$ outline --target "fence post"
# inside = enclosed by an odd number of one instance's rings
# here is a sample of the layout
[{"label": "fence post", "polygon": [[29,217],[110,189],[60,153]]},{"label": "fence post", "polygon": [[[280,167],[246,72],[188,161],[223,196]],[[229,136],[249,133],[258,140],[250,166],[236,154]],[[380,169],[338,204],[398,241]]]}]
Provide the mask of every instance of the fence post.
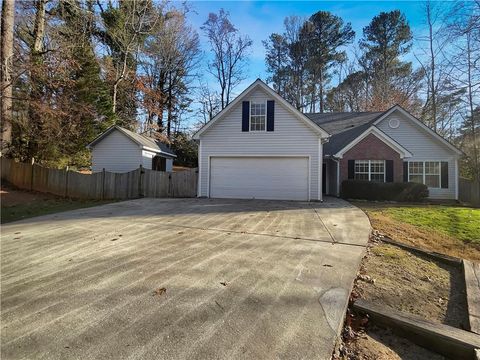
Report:
[{"label": "fence post", "polygon": [[33,191],[34,175],[35,161],[34,157],[32,157],[31,162],[31,172],[30,187],[30,191]]},{"label": "fence post", "polygon": [[101,200],[104,200],[105,198],[105,168],[103,168],[102,171],[102,187]]},{"label": "fence post", "polygon": [[140,163],[139,169],[139,173],[138,188],[138,195],[141,199],[142,198],[144,197],[143,190],[143,176],[144,172],[143,167]]},{"label": "fence post", "polygon": [[66,167],[66,172],[65,189],[65,196],[63,197],[67,198],[68,196],[68,178],[69,170],[69,166]]}]

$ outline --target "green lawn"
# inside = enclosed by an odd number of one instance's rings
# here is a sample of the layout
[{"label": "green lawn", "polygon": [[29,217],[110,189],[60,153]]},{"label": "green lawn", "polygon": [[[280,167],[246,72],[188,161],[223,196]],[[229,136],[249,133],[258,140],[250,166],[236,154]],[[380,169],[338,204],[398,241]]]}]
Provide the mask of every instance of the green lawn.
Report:
[{"label": "green lawn", "polygon": [[436,205],[426,206],[418,205],[420,206],[409,206],[391,207],[382,209],[382,211],[397,220],[413,225],[438,231],[465,242],[473,242],[480,243],[480,209],[477,209],[465,207]]},{"label": "green lawn", "polygon": [[101,205],[112,201],[84,200],[77,200],[57,198],[51,199],[43,199],[39,201],[34,201],[26,203],[9,206],[1,206],[1,223],[6,223],[27,218],[60,212],[64,211]]}]

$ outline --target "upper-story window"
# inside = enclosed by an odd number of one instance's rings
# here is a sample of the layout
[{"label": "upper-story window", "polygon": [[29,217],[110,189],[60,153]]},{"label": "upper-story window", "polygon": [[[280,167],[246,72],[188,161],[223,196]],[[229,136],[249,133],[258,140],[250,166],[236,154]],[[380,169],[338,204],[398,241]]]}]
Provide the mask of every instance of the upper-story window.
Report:
[{"label": "upper-story window", "polygon": [[266,107],[265,103],[257,103],[251,102],[250,115],[250,131],[265,131],[266,127]]}]

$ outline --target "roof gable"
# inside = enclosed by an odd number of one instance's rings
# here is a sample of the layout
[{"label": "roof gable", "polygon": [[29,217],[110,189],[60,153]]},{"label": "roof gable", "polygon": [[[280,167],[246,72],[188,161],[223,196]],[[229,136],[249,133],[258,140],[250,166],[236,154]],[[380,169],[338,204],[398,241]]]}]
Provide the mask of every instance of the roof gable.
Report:
[{"label": "roof gable", "polygon": [[407,119],[412,122],[415,126],[447,147],[451,150],[460,155],[464,153],[463,152],[447,140],[424,124],[424,123],[410,113],[404,109],[400,105],[396,105],[391,108],[385,112],[373,122],[373,125],[378,126],[382,122],[388,118],[392,113],[397,112],[401,114]]},{"label": "roof gable", "polygon": [[312,131],[325,138],[330,135],[322,128],[316,124],[301,112],[296,109],[260,79],[258,79],[253,83],[238,96],[226,107],[221,111],[211,120],[196,132],[193,137],[195,139],[199,139],[201,135],[223,118],[238,104],[253,91],[256,89],[261,89],[264,91],[275,100],[285,107],[290,113],[305,123]]},{"label": "roof gable", "polygon": [[[343,146],[334,153],[331,154],[337,158],[342,158],[345,153],[369,135],[372,134],[392,149],[398,153],[399,153],[401,158],[412,157],[412,155],[409,150],[405,148],[376,127],[366,124],[363,126],[357,127],[353,139],[347,142],[343,142]],[[362,133],[358,134],[359,130]],[[340,140],[338,143],[341,144]]]},{"label": "roof gable", "polygon": [[129,130],[116,125],[113,125],[94,139],[92,142],[87,145],[89,149],[93,147],[105,138],[114,131],[118,131],[119,132],[138,145],[142,149],[148,150],[153,152],[162,154],[173,157],[177,157],[176,156],[173,151],[165,144],[157,140],[136,133]]}]

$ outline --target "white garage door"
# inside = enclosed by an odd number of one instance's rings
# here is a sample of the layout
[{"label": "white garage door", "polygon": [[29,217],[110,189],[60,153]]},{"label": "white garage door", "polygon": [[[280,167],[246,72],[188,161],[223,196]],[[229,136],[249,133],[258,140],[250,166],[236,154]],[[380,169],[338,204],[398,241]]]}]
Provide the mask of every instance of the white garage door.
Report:
[{"label": "white garage door", "polygon": [[267,199],[288,200],[308,200],[308,170],[309,166],[307,157],[212,157],[210,165],[210,197],[217,198]]}]

